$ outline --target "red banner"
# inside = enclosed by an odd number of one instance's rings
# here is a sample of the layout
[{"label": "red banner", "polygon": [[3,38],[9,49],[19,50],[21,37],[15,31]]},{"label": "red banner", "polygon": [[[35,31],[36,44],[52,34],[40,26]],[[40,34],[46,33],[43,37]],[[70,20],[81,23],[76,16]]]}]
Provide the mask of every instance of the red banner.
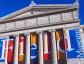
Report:
[{"label": "red banner", "polygon": [[18,59],[19,63],[24,63],[25,57],[24,59],[25,51],[25,42],[26,44],[25,40],[25,36],[24,35],[20,35],[19,38],[19,50],[18,54],[19,52]]},{"label": "red banner", "polygon": [[44,64],[51,64],[51,58],[52,60],[51,55],[51,48],[50,44],[51,46],[51,41],[50,37],[51,37],[49,32],[47,32],[43,34],[43,38],[44,44],[43,42],[44,46]]},{"label": "red banner", "polygon": [[63,64],[61,63],[66,64],[66,51],[65,46],[64,33],[63,29],[59,29],[57,30],[56,31],[56,39],[57,51],[58,64]]},{"label": "red banner", "polygon": [[14,37],[12,36],[9,37],[8,50],[8,62],[13,62],[14,54],[14,42],[15,44]]}]

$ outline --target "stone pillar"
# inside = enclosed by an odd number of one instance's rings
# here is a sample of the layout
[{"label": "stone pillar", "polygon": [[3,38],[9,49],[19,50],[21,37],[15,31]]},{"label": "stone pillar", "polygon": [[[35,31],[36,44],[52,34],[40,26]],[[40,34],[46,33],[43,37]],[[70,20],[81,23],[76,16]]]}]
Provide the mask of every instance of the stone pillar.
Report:
[{"label": "stone pillar", "polygon": [[14,64],[18,64],[18,51],[19,39],[19,35],[16,35],[15,38],[15,45],[14,56]]},{"label": "stone pillar", "polygon": [[39,64],[44,64],[43,57],[43,36],[41,31],[39,34],[38,40],[39,38],[38,42],[39,40],[38,45],[39,43]]},{"label": "stone pillar", "polygon": [[25,59],[25,64],[30,64],[30,34],[27,34],[26,37],[26,59],[25,57],[26,61]]},{"label": "stone pillar", "polygon": [[52,37],[51,41],[52,39],[52,49],[53,55],[52,53],[53,59],[53,64],[58,64],[57,59],[57,52],[56,47],[57,49],[56,44],[56,42],[55,31],[51,31]]}]

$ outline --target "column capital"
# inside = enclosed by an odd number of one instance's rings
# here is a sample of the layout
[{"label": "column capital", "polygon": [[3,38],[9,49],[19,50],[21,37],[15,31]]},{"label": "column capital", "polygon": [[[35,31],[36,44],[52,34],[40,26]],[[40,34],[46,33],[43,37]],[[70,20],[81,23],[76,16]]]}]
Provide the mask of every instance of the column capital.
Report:
[{"label": "column capital", "polygon": [[39,31],[36,33],[42,34],[43,32],[44,31]]},{"label": "column capital", "polygon": [[30,35],[30,33],[25,33],[25,35]]},{"label": "column capital", "polygon": [[57,30],[49,30],[49,32],[55,32]]},{"label": "column capital", "polygon": [[12,34],[16,37],[18,37],[20,35],[18,34]]}]

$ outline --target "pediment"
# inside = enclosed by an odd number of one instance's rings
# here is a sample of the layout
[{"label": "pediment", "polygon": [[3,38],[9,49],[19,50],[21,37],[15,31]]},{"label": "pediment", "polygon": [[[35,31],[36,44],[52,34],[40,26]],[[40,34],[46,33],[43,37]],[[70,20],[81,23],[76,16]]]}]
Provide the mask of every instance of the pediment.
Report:
[{"label": "pediment", "polygon": [[37,15],[46,13],[54,11],[57,11],[70,8],[73,7],[78,7],[77,3],[76,5],[68,4],[39,4],[37,5],[33,0],[29,6],[15,12],[1,18],[0,17],[0,21],[6,20],[15,19],[27,17],[34,15]]}]

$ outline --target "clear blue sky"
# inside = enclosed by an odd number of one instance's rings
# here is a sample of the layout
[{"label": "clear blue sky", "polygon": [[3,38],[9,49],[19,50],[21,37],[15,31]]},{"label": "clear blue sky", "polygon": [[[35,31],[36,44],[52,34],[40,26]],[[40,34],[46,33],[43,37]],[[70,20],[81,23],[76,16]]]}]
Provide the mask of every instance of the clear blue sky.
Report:
[{"label": "clear blue sky", "polygon": [[[13,12],[23,8],[29,5],[31,1],[32,0],[0,0],[0,17],[1,17]],[[55,4],[68,3],[72,3],[76,0],[33,0],[38,4]],[[80,18],[81,22],[79,23],[84,24],[84,20],[83,22],[84,18],[83,14],[84,16],[84,14],[83,10],[84,11],[83,7],[84,9],[83,5],[84,7],[84,2],[83,4],[84,0],[79,0],[80,6]]]}]

